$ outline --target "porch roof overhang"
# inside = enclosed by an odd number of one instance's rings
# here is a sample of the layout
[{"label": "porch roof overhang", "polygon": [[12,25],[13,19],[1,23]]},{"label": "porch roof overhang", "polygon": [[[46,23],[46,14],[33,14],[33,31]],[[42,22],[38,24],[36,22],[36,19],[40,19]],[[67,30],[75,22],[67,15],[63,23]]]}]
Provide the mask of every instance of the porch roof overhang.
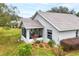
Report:
[{"label": "porch roof overhang", "polygon": [[25,19],[27,20],[21,20],[23,21],[23,25],[26,29],[30,29],[39,28],[45,28],[38,22],[40,21],[29,19]]}]

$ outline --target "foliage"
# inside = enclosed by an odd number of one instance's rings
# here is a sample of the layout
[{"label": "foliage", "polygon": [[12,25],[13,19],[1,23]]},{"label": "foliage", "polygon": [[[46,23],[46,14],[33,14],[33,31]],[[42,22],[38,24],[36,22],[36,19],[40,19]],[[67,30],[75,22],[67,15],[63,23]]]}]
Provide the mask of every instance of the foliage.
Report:
[{"label": "foliage", "polygon": [[74,51],[67,52],[66,56],[79,56],[79,50],[72,50]]},{"label": "foliage", "polygon": [[32,55],[35,56],[55,56],[55,55],[50,49],[50,48],[39,47],[37,48],[38,47],[35,48],[33,47]]},{"label": "foliage", "polygon": [[10,29],[6,28],[0,28],[0,35],[1,33],[0,38],[0,44],[10,43],[9,42],[8,40],[12,40],[12,39],[16,41],[17,40],[20,38],[20,29],[16,28],[17,29],[9,28]]},{"label": "foliage", "polygon": [[43,43],[43,40],[35,40],[35,43],[40,44],[38,43]]},{"label": "foliage", "polygon": [[31,44],[27,44],[23,43],[19,45],[18,48],[18,54],[21,56],[30,56],[32,51],[32,45]]},{"label": "foliage", "polygon": [[6,30],[10,30],[10,27],[3,27],[3,31],[5,29]]},{"label": "foliage", "polygon": [[38,50],[38,55],[41,56],[54,56],[53,52],[50,51],[52,50],[47,50],[44,48],[40,48],[36,50]]},{"label": "foliage", "polygon": [[52,50],[55,55],[58,56],[64,56],[66,54],[65,51],[64,52],[62,46],[58,45],[56,46],[58,47],[53,47],[53,50]]},{"label": "foliage", "polygon": [[77,12],[76,15],[77,16],[79,17],[79,12]]},{"label": "foliage", "polygon": [[69,10],[69,8],[61,6],[57,7],[50,8],[52,9],[47,11],[47,12],[51,12],[62,13],[74,14],[77,13],[73,10],[75,9]]},{"label": "foliage", "polygon": [[17,29],[15,29],[11,28],[7,29],[0,27],[0,56],[9,56],[7,55],[12,56],[17,55],[17,47],[19,43],[19,42],[16,41],[20,38],[20,29],[15,28]]},{"label": "foliage", "polygon": [[53,47],[55,44],[56,43],[52,40],[51,39],[48,43],[50,47]]},{"label": "foliage", "polygon": [[19,16],[17,14],[17,8],[13,6],[10,6],[4,3],[0,3],[0,26],[10,26],[10,22],[13,20],[15,20],[19,19]]}]

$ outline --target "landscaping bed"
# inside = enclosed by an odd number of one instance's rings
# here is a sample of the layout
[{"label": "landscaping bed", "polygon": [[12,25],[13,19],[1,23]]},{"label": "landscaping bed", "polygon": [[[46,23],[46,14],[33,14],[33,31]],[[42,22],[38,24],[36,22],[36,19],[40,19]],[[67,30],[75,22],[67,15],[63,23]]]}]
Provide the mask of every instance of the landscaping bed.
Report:
[{"label": "landscaping bed", "polygon": [[67,51],[70,50],[74,50],[79,49],[79,36],[78,38],[74,38],[64,39],[60,42],[61,44],[62,47],[63,45],[63,49]]}]

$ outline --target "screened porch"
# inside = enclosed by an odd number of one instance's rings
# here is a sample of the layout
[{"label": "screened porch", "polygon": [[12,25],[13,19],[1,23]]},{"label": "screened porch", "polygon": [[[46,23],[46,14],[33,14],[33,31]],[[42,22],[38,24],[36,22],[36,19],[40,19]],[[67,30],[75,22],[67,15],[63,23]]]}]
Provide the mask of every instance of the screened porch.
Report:
[{"label": "screened porch", "polygon": [[43,28],[39,28],[31,29],[27,29],[23,27],[22,28],[22,36],[27,39],[28,39],[41,38],[43,35]]}]

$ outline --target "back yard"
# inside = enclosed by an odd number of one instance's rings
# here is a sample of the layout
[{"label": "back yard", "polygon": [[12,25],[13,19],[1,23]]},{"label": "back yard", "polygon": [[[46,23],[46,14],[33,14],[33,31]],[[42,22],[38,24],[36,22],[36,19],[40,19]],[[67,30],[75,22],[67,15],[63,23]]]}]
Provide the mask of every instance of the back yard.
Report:
[{"label": "back yard", "polygon": [[[4,28],[0,27],[0,56],[14,56],[18,55],[17,51],[18,52],[17,46],[18,48],[19,43],[20,44],[24,42],[18,42],[18,39],[20,39],[20,32],[21,30],[17,28],[9,28],[11,29],[7,28]],[[31,55],[34,56],[54,56],[58,55],[60,54],[57,54],[61,52],[57,52],[59,51],[54,48],[49,47],[49,45],[42,43],[39,44],[37,43],[34,44],[32,44],[32,48]],[[76,51],[72,51],[66,52],[66,54],[64,55],[69,56],[79,56],[79,50],[74,50]],[[26,53],[27,53],[27,52],[26,51]]]}]

